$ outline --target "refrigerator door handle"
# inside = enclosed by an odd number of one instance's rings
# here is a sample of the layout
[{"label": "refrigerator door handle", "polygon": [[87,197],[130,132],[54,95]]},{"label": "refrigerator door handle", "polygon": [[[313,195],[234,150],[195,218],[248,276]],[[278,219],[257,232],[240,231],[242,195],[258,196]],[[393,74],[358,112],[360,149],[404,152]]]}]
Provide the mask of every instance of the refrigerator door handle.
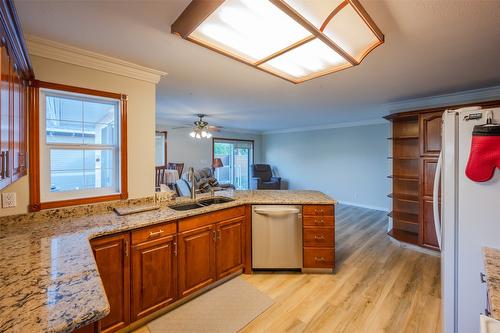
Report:
[{"label": "refrigerator door handle", "polygon": [[433,190],[433,209],[434,223],[435,231],[438,243],[439,249],[441,249],[441,223],[439,211],[439,196],[440,180],[442,164],[442,153],[441,151],[437,162],[435,175],[434,179]]}]

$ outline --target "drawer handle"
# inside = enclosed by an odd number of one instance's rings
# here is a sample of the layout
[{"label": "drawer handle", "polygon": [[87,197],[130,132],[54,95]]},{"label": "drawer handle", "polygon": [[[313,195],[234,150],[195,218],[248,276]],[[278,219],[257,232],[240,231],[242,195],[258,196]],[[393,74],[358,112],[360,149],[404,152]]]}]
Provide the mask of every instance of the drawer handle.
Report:
[{"label": "drawer handle", "polygon": [[313,259],[317,262],[324,262],[327,260],[323,257],[316,257]]},{"label": "drawer handle", "polygon": [[315,209],[315,213],[324,213],[324,210],[322,209]]},{"label": "drawer handle", "polygon": [[325,223],[323,219],[318,221],[317,219],[315,222],[317,225],[324,225]]},{"label": "drawer handle", "polygon": [[486,275],[485,274],[481,272],[480,275],[480,279],[481,283],[485,283],[487,282],[486,277]]},{"label": "drawer handle", "polygon": [[315,235],[314,238],[316,240],[323,240],[326,238],[322,235],[318,236],[319,235]]},{"label": "drawer handle", "polygon": [[150,232],[148,238],[151,238],[159,236],[165,232],[161,229],[158,231],[154,232]]}]

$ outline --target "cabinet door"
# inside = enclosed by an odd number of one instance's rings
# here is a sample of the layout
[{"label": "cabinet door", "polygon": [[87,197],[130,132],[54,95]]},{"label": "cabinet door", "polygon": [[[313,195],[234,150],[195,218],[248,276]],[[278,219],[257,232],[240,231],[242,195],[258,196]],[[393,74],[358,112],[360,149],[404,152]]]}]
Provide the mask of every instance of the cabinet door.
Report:
[{"label": "cabinet door", "polygon": [[422,172],[421,176],[422,182],[422,189],[421,196],[429,198],[433,196],[434,185],[434,181],[437,164],[437,158],[422,158]]},{"label": "cabinet door", "polygon": [[22,83],[20,75],[17,71],[13,71],[13,85],[12,83],[13,92],[12,96],[13,98],[12,123],[11,121],[12,129],[12,143],[11,147],[12,151],[12,181],[15,181],[22,176],[21,161],[21,149],[23,128],[22,121],[23,123],[22,107],[23,109],[22,92]]},{"label": "cabinet door", "polygon": [[441,148],[441,124],[443,111],[428,113],[419,115],[420,127],[420,152],[421,156],[436,156],[440,154]]},{"label": "cabinet door", "polygon": [[177,275],[176,269],[177,265],[175,236],[169,236],[154,240],[141,243],[132,247],[132,306],[131,311],[132,321],[134,321],[148,315],[175,301],[176,297],[176,285]]},{"label": "cabinet door", "polygon": [[421,229],[421,245],[434,249],[438,250],[439,249],[435,230],[433,210],[433,203],[432,199],[423,199],[421,207],[422,212],[421,214],[422,218]]},{"label": "cabinet door", "polygon": [[217,280],[232,273],[241,270],[243,267],[244,232],[245,222],[245,217],[239,218],[217,223],[216,227],[217,233],[216,252],[217,274]]},{"label": "cabinet door", "polygon": [[9,162],[10,136],[11,126],[10,108],[11,98],[11,60],[5,46],[2,46],[0,53],[1,62],[0,67],[1,75],[0,98],[0,189],[11,183],[10,172],[8,168]]},{"label": "cabinet door", "polygon": [[178,237],[178,261],[179,283],[179,296],[184,297],[215,282],[216,278],[215,259],[215,252],[216,232],[214,224],[202,227],[180,233]]},{"label": "cabinet door", "polygon": [[110,314],[101,320],[101,328],[102,332],[114,332],[126,326],[130,323],[130,268],[129,245],[129,233],[117,235],[96,239],[91,242],[94,255],[102,281],[110,306]]}]

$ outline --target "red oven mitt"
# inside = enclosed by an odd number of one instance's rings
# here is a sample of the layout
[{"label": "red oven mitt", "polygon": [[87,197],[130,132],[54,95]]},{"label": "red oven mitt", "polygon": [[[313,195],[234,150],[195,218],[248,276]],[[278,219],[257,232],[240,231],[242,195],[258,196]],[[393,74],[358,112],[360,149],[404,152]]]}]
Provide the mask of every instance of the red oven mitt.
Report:
[{"label": "red oven mitt", "polygon": [[467,177],[472,180],[478,182],[484,182],[490,180],[494,174],[495,168],[500,168],[500,124],[487,124],[483,125],[476,125],[473,130],[470,154],[465,172]]}]

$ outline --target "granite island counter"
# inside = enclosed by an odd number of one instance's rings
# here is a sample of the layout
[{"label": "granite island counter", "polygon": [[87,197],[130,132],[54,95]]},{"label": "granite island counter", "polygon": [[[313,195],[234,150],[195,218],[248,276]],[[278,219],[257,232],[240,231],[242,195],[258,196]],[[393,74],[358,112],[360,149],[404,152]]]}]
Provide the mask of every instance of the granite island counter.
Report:
[{"label": "granite island counter", "polygon": [[[173,223],[181,219],[245,205],[263,204],[335,205],[335,201],[325,194],[315,191],[221,191],[218,195],[234,198],[234,201],[186,211],[177,211],[164,204],[158,209],[131,215],[119,216],[113,211],[113,207],[151,205],[152,198],[51,210],[34,213],[0,218],[0,332],[69,332],[75,329],[100,320],[109,313],[109,305],[97,267],[89,240],[100,236],[116,234],[161,223]],[[181,199],[176,202],[183,202],[187,199]]]}]

